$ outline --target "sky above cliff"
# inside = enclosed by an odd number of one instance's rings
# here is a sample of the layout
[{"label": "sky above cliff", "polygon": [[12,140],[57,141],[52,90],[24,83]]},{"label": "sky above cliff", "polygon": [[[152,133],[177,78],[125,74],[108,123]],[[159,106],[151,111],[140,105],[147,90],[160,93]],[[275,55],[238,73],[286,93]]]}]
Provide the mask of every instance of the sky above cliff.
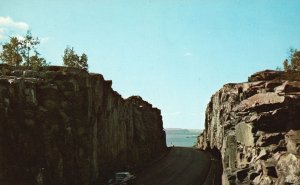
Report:
[{"label": "sky above cliff", "polygon": [[248,76],[257,71],[268,69],[274,69],[278,66],[282,67],[282,62],[288,55],[288,51],[291,47],[300,49],[300,0],[281,1],[253,0],[212,1],[192,0],[130,0],[126,1],[108,0],[74,0],[70,1],[54,0],[29,0],[25,1],[13,0],[0,0],[0,42],[5,42],[10,35],[24,35],[27,29],[31,30],[33,35],[41,39],[39,50],[42,55],[54,65],[61,65],[63,52],[67,45],[73,47],[78,54],[84,53],[88,55],[89,71],[103,74],[106,80],[113,80],[113,88],[125,98],[134,95],[139,95],[162,110],[164,128],[204,128],[205,108],[212,94],[218,90],[224,83],[246,81]]}]

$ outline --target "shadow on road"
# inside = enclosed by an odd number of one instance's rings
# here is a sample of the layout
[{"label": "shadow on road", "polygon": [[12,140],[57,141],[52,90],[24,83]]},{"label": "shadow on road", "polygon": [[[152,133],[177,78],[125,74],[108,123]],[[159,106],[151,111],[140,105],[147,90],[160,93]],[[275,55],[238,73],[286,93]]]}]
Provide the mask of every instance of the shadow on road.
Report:
[{"label": "shadow on road", "polygon": [[142,171],[137,173],[137,177],[135,185],[204,185],[220,185],[221,183],[222,166],[220,161],[214,158],[207,152],[199,150],[193,148],[177,147],[172,147],[167,155],[159,161],[148,167]]}]

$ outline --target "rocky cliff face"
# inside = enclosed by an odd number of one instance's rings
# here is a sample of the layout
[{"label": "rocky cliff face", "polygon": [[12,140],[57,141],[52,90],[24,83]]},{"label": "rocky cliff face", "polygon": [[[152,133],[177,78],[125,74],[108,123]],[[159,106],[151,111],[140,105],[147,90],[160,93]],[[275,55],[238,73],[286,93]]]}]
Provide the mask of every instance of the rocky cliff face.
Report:
[{"label": "rocky cliff face", "polygon": [[297,74],[287,74],[283,72],[273,71],[264,71],[254,74],[249,78],[249,82],[234,84],[227,84],[212,96],[206,111],[205,130],[198,138],[198,148],[220,152],[223,166],[223,184],[296,184],[300,184],[300,81],[286,80],[290,76],[297,76]]},{"label": "rocky cliff face", "polygon": [[112,90],[110,81],[105,81],[100,74],[88,74],[87,72],[75,69],[59,67],[47,67],[38,71],[24,70],[17,70],[11,66],[1,65],[0,70],[0,184],[81,184],[94,184],[109,171],[130,167],[136,167],[157,158],[166,151],[165,134],[163,130],[161,114],[160,110],[136,96],[124,100],[118,93]]}]

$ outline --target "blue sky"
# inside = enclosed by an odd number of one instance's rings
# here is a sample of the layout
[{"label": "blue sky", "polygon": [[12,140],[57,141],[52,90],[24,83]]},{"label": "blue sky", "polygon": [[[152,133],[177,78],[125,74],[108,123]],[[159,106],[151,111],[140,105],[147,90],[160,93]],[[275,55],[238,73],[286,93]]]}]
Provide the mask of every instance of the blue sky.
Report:
[{"label": "blue sky", "polygon": [[22,1],[12,0],[8,1],[0,0],[0,41],[4,43],[9,35],[24,35],[27,29],[31,29],[33,35],[38,36],[42,41],[39,50],[42,55],[54,65],[61,65],[63,52],[67,45],[72,46],[78,54],[85,53],[89,56],[89,71],[103,74],[105,78],[113,80],[113,88],[125,98],[134,95],[139,95],[162,110],[164,128],[204,128],[204,117],[205,109],[211,95],[226,83],[246,81],[248,76],[257,71],[275,68],[282,65],[282,61],[286,58],[289,48],[300,48],[300,0],[294,0],[242,0],[223,1],[181,0],[130,0],[126,1],[108,0],[88,0],[84,1],[76,0],[32,0]]}]

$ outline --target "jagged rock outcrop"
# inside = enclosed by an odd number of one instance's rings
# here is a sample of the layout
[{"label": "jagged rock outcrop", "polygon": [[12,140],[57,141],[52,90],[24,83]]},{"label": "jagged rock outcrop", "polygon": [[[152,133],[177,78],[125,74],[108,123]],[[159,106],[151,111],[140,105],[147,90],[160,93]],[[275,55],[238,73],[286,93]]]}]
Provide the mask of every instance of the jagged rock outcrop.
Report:
[{"label": "jagged rock outcrop", "polygon": [[295,72],[291,75],[284,72],[274,71],[269,70],[267,71],[259,72],[249,77],[248,83],[227,84],[212,96],[206,111],[205,130],[198,138],[198,142],[197,147],[202,149],[220,152],[223,166],[223,184],[274,184],[278,185],[287,184],[300,184],[300,81],[295,81],[292,76],[296,77]]},{"label": "jagged rock outcrop", "polygon": [[114,170],[140,166],[162,155],[166,150],[165,132],[163,130],[161,111],[137,96],[124,99],[111,88],[112,81],[105,81],[100,74],[90,74],[81,70],[69,68],[51,66],[35,71],[20,69],[5,65],[0,65],[0,184],[65,184],[76,185],[93,184],[99,181],[106,173]]}]

